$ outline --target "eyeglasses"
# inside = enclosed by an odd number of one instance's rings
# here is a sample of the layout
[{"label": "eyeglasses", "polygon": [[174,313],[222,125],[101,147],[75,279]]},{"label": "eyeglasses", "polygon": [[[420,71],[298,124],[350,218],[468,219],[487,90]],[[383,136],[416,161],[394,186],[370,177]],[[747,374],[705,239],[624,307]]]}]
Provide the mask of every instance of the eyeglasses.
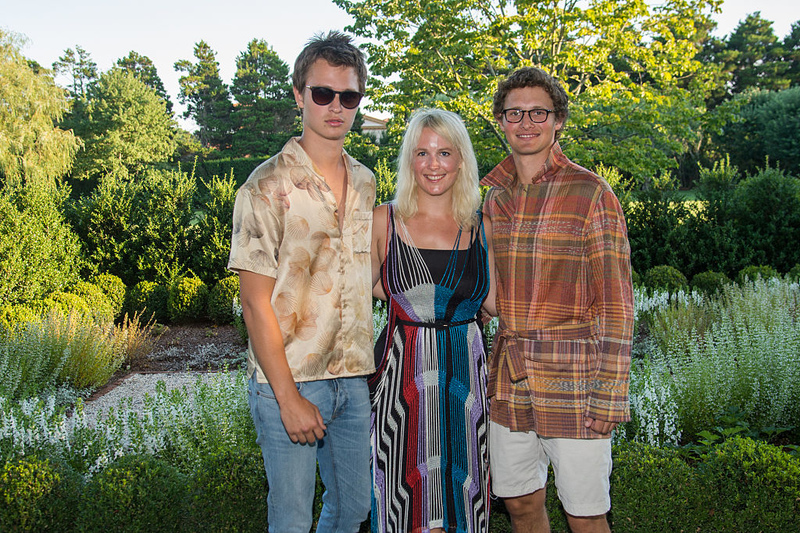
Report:
[{"label": "eyeglasses", "polygon": [[502,112],[507,122],[512,123],[518,123],[522,121],[525,114],[527,113],[532,123],[543,123],[547,121],[550,113],[554,113],[554,110],[539,108],[536,109],[527,110],[515,109],[504,109]]},{"label": "eyeglasses", "polygon": [[350,109],[355,109],[359,104],[363,95],[362,93],[350,90],[338,91],[325,87],[313,86],[305,86],[310,89],[313,102],[318,105],[323,106],[330,104],[334,99],[336,95],[339,95],[341,105],[345,108]]}]

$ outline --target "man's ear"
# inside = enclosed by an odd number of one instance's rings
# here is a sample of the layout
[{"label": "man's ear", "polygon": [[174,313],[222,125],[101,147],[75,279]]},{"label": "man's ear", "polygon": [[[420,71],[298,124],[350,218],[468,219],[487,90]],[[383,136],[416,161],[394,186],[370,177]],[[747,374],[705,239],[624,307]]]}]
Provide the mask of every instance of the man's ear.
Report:
[{"label": "man's ear", "polygon": [[298,107],[302,110],[304,106],[304,101],[303,92],[298,90],[296,87],[293,87],[293,91],[296,103],[297,103]]}]

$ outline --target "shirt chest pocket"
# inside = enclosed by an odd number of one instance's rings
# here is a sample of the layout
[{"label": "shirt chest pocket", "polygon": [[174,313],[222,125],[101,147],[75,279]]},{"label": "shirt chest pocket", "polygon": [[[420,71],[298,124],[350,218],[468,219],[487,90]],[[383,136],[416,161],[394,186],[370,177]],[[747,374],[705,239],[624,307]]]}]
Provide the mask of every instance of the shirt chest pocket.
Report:
[{"label": "shirt chest pocket", "polygon": [[352,225],[352,244],[354,253],[362,253],[369,254],[371,249],[371,238],[372,220],[373,216],[372,211],[360,211],[353,214]]}]

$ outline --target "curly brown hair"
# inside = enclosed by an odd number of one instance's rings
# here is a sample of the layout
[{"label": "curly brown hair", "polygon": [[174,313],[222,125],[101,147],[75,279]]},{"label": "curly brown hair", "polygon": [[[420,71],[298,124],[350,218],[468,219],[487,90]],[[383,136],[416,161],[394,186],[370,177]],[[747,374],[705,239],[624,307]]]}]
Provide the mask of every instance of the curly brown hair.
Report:
[{"label": "curly brown hair", "polygon": [[[513,72],[506,78],[498,82],[498,86],[494,96],[493,105],[493,114],[498,121],[502,118],[506,98],[511,90],[519,88],[534,87],[541,87],[547,92],[553,102],[554,112],[556,120],[565,123],[569,113],[568,109],[569,101],[568,95],[559,82],[552,76],[540,68],[532,67],[523,67]],[[556,139],[560,135],[561,129],[556,132]]]}]

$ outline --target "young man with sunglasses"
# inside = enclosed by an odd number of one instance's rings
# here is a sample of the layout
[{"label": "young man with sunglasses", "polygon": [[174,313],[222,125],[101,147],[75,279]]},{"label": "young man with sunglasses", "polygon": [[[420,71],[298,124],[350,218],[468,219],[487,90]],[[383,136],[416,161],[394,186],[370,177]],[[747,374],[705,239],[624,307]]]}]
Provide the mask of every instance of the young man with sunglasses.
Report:
[{"label": "young man with sunglasses", "polygon": [[269,532],[307,532],[311,529],[317,465],[325,490],[317,532],[356,532],[370,509],[369,435],[370,405],[366,375],[373,373],[370,242],[375,183],[372,172],[342,150],[365,88],[367,72],[363,56],[344,33],[332,32],[312,38],[297,58],[293,74],[294,96],[302,114],[303,134],[289,141],[281,152],[256,168],[237,193],[229,268],[239,273],[241,302],[249,337],[248,355],[249,403],[269,482],[268,515]]},{"label": "young man with sunglasses", "polygon": [[610,507],[609,480],[612,465],[610,435],[618,423],[629,420],[628,386],[633,323],[633,299],[627,226],[619,203],[606,180],[566,159],[557,141],[568,115],[568,96],[557,81],[539,68],[521,68],[499,83],[492,110],[512,152],[480,182],[489,187],[483,210],[491,220],[497,277],[497,307],[501,321],[493,345],[487,394],[490,398],[489,450],[493,492],[504,499],[515,533],[550,531],[544,496],[548,465],[552,464],[559,496],[573,533],[610,531],[606,516]]}]

